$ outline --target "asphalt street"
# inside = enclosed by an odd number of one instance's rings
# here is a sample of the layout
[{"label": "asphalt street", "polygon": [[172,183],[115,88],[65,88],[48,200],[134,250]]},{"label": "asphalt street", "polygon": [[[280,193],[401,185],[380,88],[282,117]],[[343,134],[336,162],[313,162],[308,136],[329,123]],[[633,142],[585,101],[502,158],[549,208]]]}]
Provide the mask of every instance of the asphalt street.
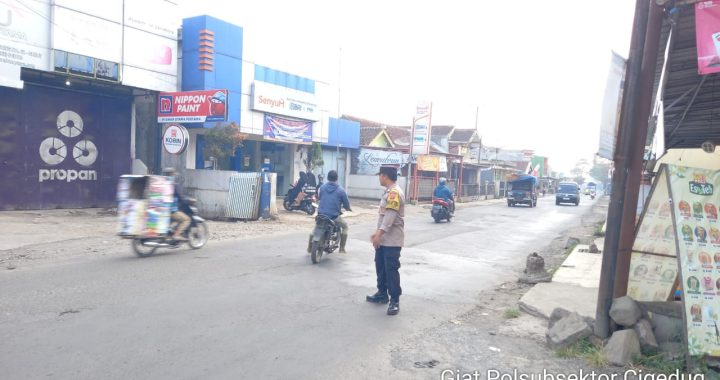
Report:
[{"label": "asphalt street", "polygon": [[537,208],[514,207],[498,204],[461,209],[451,223],[435,224],[428,213],[406,219],[406,247],[401,253],[403,294],[399,316],[386,316],[386,307],[366,303],[365,296],[375,291],[373,252],[368,239],[375,227],[370,224],[352,226],[347,254],[335,253],[314,266],[305,252],[307,234],[281,231],[268,237],[212,242],[200,250],[165,250],[147,259],[138,259],[130,250],[129,242],[111,243],[129,245],[125,253],[102,256],[84,256],[65,261],[9,271],[0,271],[0,376],[4,379],[225,379],[262,378],[266,379],[367,378],[403,377],[390,362],[390,352],[403,337],[434,326],[467,310],[483,298],[483,291],[502,283],[516,280],[528,254],[541,248],[578,221],[590,207],[590,199],[584,196],[580,206],[555,206],[553,197],[542,197]]}]

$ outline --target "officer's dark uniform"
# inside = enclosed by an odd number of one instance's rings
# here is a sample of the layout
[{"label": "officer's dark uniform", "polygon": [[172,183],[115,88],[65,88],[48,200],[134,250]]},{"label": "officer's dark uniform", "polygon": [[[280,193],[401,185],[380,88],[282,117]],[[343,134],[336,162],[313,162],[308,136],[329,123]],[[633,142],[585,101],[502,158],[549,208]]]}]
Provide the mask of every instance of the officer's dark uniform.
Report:
[{"label": "officer's dark uniform", "polygon": [[388,293],[390,302],[397,304],[402,293],[399,271],[400,265],[400,254],[404,241],[404,213],[405,201],[404,192],[395,184],[385,190],[380,202],[379,215],[377,228],[384,231],[379,248],[376,249],[375,260],[378,293],[372,296],[368,296],[368,301],[381,303],[388,302]]}]

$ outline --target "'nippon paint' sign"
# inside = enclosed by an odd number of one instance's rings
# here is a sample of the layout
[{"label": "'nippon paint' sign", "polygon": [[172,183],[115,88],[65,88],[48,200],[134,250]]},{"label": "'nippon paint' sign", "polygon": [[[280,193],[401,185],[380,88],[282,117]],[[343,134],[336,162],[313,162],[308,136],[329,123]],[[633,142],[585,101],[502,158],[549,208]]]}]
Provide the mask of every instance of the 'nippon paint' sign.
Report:
[{"label": "'nippon paint' sign", "polygon": [[187,123],[204,122],[223,121],[227,120],[227,102],[228,90],[202,90],[200,91],[177,92],[171,93],[160,93],[158,101],[158,122],[163,123]]},{"label": "'nippon paint' sign", "polygon": [[288,116],[306,120],[319,121],[321,118],[320,110],[316,102],[315,95],[305,92],[275,85],[264,82],[255,81],[253,85],[253,100],[252,109],[258,111]]}]

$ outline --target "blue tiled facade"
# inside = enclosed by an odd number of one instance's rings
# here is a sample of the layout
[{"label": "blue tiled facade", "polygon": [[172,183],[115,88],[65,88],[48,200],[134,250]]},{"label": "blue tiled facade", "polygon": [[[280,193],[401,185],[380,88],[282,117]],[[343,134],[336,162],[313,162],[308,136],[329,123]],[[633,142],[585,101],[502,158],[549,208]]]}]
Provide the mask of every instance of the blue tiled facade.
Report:
[{"label": "blue tiled facade", "polygon": [[[240,124],[240,116],[242,85],[243,28],[209,16],[198,16],[183,20],[183,32],[182,49],[183,53],[182,66],[182,91],[217,89],[228,89],[228,121]],[[212,70],[200,70],[200,57],[203,51],[200,38],[202,31],[209,31],[213,34],[212,48]],[[205,127],[213,127],[216,123],[205,123]]]}]

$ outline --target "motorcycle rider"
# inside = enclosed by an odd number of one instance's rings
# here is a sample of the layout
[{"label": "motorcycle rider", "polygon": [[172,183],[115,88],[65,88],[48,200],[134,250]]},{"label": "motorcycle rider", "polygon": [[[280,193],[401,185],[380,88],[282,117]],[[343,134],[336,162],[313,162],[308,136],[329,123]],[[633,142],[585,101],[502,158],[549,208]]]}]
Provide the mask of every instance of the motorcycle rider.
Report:
[{"label": "motorcycle rider", "polygon": [[191,218],[181,210],[181,206],[185,199],[181,193],[179,184],[176,181],[176,172],[174,168],[168,167],[163,170],[163,176],[173,177],[172,178],[174,185],[173,203],[171,207],[171,217],[172,221],[179,223],[173,235],[172,239],[176,241],[187,241],[188,239],[183,236],[183,234],[191,224]]},{"label": "motorcycle rider", "polygon": [[[318,189],[317,193],[319,201],[318,214],[326,216],[335,222],[340,228],[340,242],[339,253],[347,253],[345,249],[349,231],[348,224],[341,218],[341,208],[345,208],[347,211],[351,211],[349,200],[345,191],[342,187],[337,184],[338,176],[336,170],[330,170],[327,175],[327,181]],[[311,233],[309,239],[307,252],[310,253],[312,245],[313,234]]]},{"label": "motorcycle rider", "polygon": [[433,195],[434,198],[441,199],[448,203],[450,213],[454,214],[455,209],[454,198],[452,193],[450,189],[446,185],[447,180],[443,177],[440,177],[438,186],[435,189]]}]

